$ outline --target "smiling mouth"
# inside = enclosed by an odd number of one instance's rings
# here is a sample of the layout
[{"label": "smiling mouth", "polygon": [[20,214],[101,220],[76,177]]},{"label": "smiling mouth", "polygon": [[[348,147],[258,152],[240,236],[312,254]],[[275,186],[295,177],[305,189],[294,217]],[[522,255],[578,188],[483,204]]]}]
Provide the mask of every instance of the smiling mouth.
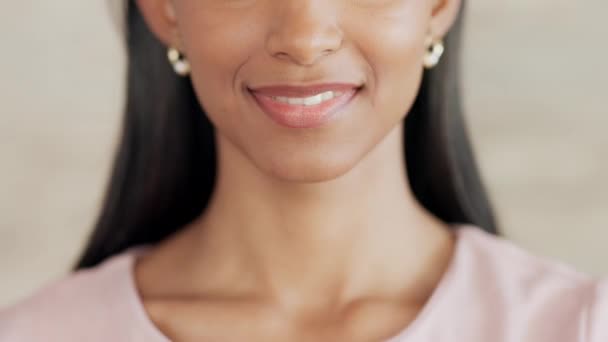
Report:
[{"label": "smiling mouth", "polygon": [[291,128],[313,128],[322,126],[344,115],[338,115],[345,112],[345,107],[354,99],[361,89],[361,85],[346,83],[329,83],[309,86],[272,86],[248,89],[263,112],[280,125]]},{"label": "smiling mouth", "polygon": [[314,106],[344,95],[344,91],[327,91],[313,96],[307,97],[299,97],[277,96],[269,96],[272,100],[283,103],[293,105]]}]

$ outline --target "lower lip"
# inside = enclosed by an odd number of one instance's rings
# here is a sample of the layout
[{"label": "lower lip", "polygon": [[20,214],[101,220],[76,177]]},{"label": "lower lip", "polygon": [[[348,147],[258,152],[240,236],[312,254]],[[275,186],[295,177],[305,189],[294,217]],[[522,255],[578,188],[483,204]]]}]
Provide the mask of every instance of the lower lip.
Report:
[{"label": "lower lip", "polygon": [[345,92],[340,96],[324,101],[319,104],[310,106],[300,105],[293,105],[276,101],[269,96],[250,91],[256,101],[263,111],[279,124],[291,128],[312,128],[321,126],[337,118],[340,114],[344,112],[344,108],[356,95],[359,89],[354,89]]}]

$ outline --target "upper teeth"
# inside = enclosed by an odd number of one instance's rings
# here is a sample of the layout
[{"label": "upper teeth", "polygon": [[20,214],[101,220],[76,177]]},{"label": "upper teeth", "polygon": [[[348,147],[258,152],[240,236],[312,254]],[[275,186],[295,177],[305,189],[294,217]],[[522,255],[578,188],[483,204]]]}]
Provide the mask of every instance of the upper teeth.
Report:
[{"label": "upper teeth", "polygon": [[308,106],[317,105],[325,101],[341,96],[344,93],[335,91],[326,91],[328,92],[321,93],[310,97],[300,98],[293,97],[273,96],[272,99],[276,101],[293,105],[303,105]]}]

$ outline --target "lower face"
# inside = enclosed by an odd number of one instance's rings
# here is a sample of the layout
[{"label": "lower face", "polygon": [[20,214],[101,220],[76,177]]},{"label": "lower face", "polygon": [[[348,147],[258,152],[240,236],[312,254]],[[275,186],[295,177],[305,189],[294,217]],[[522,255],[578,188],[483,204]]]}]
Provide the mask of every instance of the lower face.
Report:
[{"label": "lower face", "polygon": [[[260,170],[278,179],[295,182],[316,182],[336,178],[352,169],[397,126],[401,124],[416,96],[422,79],[424,46],[432,9],[429,0],[299,0],[182,0],[174,2],[179,29],[185,53],[191,65],[191,77],[196,94],[220,138],[219,153],[224,153],[222,144],[230,144]],[[337,82],[353,85],[349,89],[317,95],[298,93],[297,87]],[[296,92],[287,96],[271,92],[257,91],[261,86],[295,86]]]}]

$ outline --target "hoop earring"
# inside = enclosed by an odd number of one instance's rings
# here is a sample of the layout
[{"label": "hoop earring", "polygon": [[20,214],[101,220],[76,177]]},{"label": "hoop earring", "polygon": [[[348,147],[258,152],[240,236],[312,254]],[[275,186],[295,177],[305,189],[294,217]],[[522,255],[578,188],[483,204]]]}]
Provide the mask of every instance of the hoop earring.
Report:
[{"label": "hoop earring", "polygon": [[442,39],[438,39],[428,38],[427,41],[427,50],[424,57],[423,64],[426,69],[431,69],[437,65],[443,54],[445,49]]},{"label": "hoop earring", "polygon": [[175,73],[181,76],[185,76],[189,75],[190,71],[190,65],[186,58],[175,48],[172,47],[167,50],[167,56],[169,61],[172,65]]}]

